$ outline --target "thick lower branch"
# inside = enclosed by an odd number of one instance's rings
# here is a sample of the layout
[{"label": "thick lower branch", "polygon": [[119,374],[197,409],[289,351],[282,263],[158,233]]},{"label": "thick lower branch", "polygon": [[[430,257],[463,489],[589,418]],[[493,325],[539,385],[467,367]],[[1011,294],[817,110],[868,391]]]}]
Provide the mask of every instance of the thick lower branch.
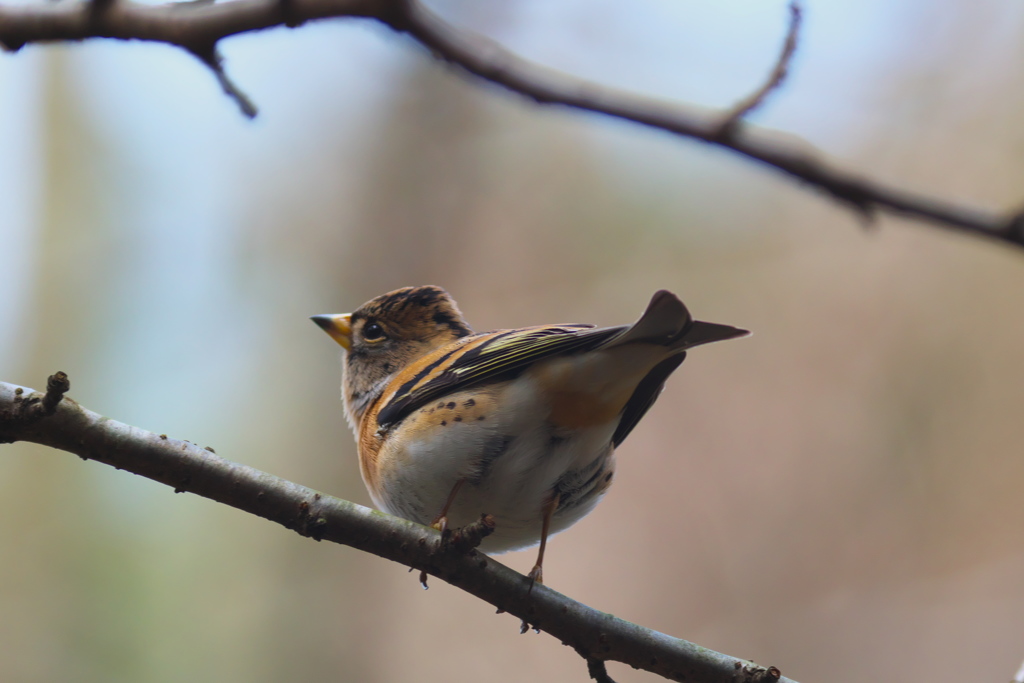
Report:
[{"label": "thick lower branch", "polygon": [[272,521],[307,537],[347,545],[427,572],[551,634],[592,661],[618,661],[679,681],[714,683],[789,683],[772,667],[767,668],[706,649],[598,611],[538,584],[529,595],[530,580],[479,552],[459,543],[440,544],[437,531],[333,497],[240,464],[230,462],[195,444],[148,432],[101,416],[64,397],[49,414],[39,409],[45,395],[0,381],[0,442],[28,441],[53,447],[164,483],[179,492],[191,492]]}]

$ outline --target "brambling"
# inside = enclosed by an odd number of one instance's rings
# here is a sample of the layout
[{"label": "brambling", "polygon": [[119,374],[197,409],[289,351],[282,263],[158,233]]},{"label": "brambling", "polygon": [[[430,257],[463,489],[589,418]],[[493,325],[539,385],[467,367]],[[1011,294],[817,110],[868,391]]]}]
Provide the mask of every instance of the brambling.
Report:
[{"label": "brambling", "polygon": [[440,529],[469,524],[485,512],[493,516],[497,529],[480,544],[483,551],[501,552],[540,544],[537,560],[529,576],[540,583],[547,536],[565,530],[588,514],[608,490],[614,474],[614,452],[658,397],[668,376],[682,363],[688,349],[702,344],[745,336],[750,333],[731,326],[695,321],[674,293],[656,291],[644,313],[634,325],[600,328],[587,324],[562,324],[473,333],[449,293],[435,285],[399,289],[371,300],[351,314],[312,316],[313,320],[345,349],[342,390],[345,413],[356,437],[361,474],[375,506],[389,513]]}]

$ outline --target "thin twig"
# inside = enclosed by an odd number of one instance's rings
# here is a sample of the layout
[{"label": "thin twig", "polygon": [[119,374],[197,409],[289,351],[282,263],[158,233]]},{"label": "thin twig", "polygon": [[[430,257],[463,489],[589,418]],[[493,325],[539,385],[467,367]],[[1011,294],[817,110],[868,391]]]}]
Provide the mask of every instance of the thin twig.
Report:
[{"label": "thin twig", "polygon": [[789,67],[798,44],[800,27],[802,22],[802,8],[797,0],[792,0],[789,6],[790,17],[787,35],[782,50],[768,79],[760,88],[736,104],[726,115],[720,125],[719,136],[728,137],[734,134],[741,120],[749,113],[763,104],[768,95],[779,88],[787,76]]},{"label": "thin twig", "polygon": [[[433,529],[377,512],[224,459],[195,444],[152,433],[100,416],[69,399],[59,400],[53,413],[30,420],[21,419],[26,407],[41,403],[43,394],[0,381],[0,443],[24,440],[57,448],[134,473],[173,487],[175,491],[193,493],[281,524],[303,536],[347,545],[431,574],[556,637],[589,660],[619,661],[676,681],[716,683],[793,683],[785,679],[765,680],[763,667],[689,643],[600,612],[538,584],[530,594],[531,580],[474,549],[439,543],[438,533]],[[482,533],[491,523],[482,519],[473,534]]]},{"label": "thin twig", "polygon": [[258,112],[257,108],[250,98],[235,84],[227,74],[223,65],[223,58],[215,44],[198,48],[190,48],[190,52],[211,69],[226,95],[235,101],[243,115],[250,119],[255,118]]}]

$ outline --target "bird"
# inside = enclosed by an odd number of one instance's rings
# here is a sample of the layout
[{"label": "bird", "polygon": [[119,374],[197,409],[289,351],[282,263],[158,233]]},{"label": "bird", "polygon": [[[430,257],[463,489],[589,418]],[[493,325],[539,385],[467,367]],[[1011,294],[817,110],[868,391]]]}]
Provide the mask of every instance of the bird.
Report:
[{"label": "bird", "polygon": [[669,375],[682,363],[688,350],[699,345],[747,336],[748,330],[695,320],[677,296],[666,290],[656,291],[640,318],[630,326],[598,327],[588,324],[555,324],[473,333],[453,298],[441,287],[430,285],[400,288],[370,300],[350,314],[315,315],[310,318],[343,347],[342,397],[346,418],[355,436],[361,475],[375,506],[385,512],[441,530],[467,525],[488,512],[496,527],[480,544],[480,551],[497,553],[539,545],[536,561],[529,574],[530,586],[543,582],[543,563],[548,537],[573,525],[591,512],[612,484],[616,451],[657,399]]}]

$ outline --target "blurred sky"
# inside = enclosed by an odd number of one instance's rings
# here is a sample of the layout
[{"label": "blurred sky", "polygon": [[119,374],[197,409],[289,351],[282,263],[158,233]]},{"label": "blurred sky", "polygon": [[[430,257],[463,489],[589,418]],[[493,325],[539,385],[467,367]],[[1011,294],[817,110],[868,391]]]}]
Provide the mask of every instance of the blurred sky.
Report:
[{"label": "blurred sky", "polygon": [[[166,46],[112,42],[27,48],[0,58],[0,251],[7,283],[0,294],[0,380],[40,387],[55,369],[70,372],[73,398],[115,419],[217,448],[218,454],[367,505],[338,398],[338,353],[306,317],[351,309],[389,288],[430,282],[448,287],[478,329],[573,320],[615,325],[636,317],[654,288],[672,288],[703,318],[754,329],[754,338],[695,352],[620,453],[617,484],[593,516],[553,541],[545,572],[551,586],[598,608],[723,651],[775,665],[797,680],[838,683],[866,677],[1006,680],[1024,656],[1024,512],[1019,508],[1024,370],[1019,359],[1024,262],[1006,247],[888,218],[866,231],[851,214],[780,176],[716,149],[599,116],[537,106],[433,63],[417,45],[369,22],[341,20],[236,37],[221,44],[229,74],[261,109],[247,122],[198,60]],[[546,636],[519,638],[516,623],[440,584],[424,594],[402,568],[341,548],[312,543],[242,515],[95,464],[21,444],[0,451],[0,643],[0,679],[15,681],[279,680],[322,675],[337,680],[587,680],[584,663]],[[787,81],[750,120],[836,163],[906,188],[993,209],[1018,208],[1024,196],[1024,4],[1010,0],[807,1],[801,43]],[[444,1],[432,5],[457,25],[486,34],[532,60],[601,83],[667,100],[726,108],[758,86],[771,68],[787,27],[785,2]],[[613,667],[616,681],[652,679]],[[524,571],[533,558],[513,554],[506,561]]]}]

